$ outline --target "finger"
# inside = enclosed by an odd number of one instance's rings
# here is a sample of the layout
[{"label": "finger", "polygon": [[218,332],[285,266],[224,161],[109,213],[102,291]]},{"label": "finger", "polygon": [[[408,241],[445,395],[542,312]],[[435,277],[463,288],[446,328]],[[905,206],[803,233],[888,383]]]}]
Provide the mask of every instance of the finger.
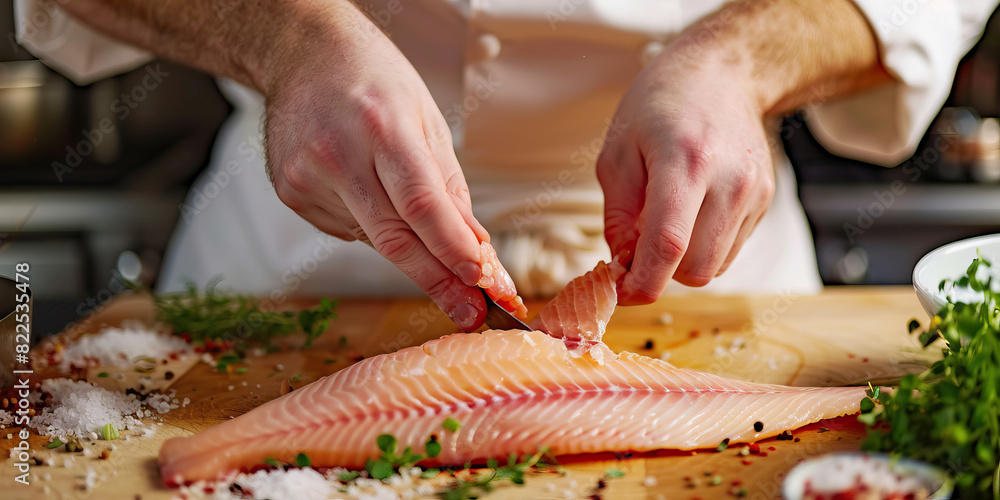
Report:
[{"label": "finger", "polygon": [[733,212],[743,207],[733,207],[722,197],[709,192],[698,214],[688,247],[672,278],[687,286],[699,287],[707,285],[716,275],[733,245],[744,217],[738,212]]},{"label": "finger", "polygon": [[706,183],[698,171],[683,167],[651,167],[646,192],[646,201],[640,219],[640,232],[632,265],[623,282],[619,303],[627,305],[651,303],[659,298],[687,250],[695,223],[706,194]]},{"label": "finger", "polygon": [[762,218],[763,214],[752,218],[748,218],[743,221],[736,238],[720,269],[716,272],[716,277],[720,276],[726,272],[735,258],[757,226]]},{"label": "finger", "polygon": [[638,150],[633,141],[621,141],[617,143],[606,143],[597,161],[597,175],[605,196],[604,212],[605,236],[613,255],[622,257],[621,263],[627,267],[634,253],[639,236],[638,223],[645,199],[647,181],[646,170]]},{"label": "finger", "polygon": [[[432,132],[427,133],[428,141],[432,152],[440,167],[447,191],[465,221],[472,230],[480,242],[490,242],[490,236],[486,229],[476,218],[473,213],[470,191],[464,173],[456,156],[447,124],[441,116],[441,123],[438,129],[445,131],[440,133]],[[440,116],[440,113],[435,106],[433,112]]]},{"label": "finger", "polygon": [[373,170],[357,172],[355,177],[342,184],[339,189],[340,197],[349,211],[356,219],[361,229],[374,249],[392,262],[434,300],[436,304],[464,330],[471,331],[481,325],[485,317],[485,303],[479,288],[467,285],[430,252],[413,230],[396,212],[387,194],[380,186]]},{"label": "finger", "polygon": [[421,133],[417,138],[414,133],[399,129],[397,136],[390,133],[391,142],[375,148],[375,172],[396,213],[411,227],[423,246],[467,285],[475,285],[482,276],[479,239],[470,227],[447,190],[440,166],[432,154]]}]

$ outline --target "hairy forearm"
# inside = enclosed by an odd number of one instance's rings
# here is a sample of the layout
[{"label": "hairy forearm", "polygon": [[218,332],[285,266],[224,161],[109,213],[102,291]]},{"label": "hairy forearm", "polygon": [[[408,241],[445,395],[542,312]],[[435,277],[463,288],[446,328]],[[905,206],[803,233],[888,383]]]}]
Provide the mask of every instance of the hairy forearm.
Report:
[{"label": "hairy forearm", "polygon": [[218,76],[229,77],[265,93],[275,68],[297,57],[296,48],[304,49],[319,39],[337,36],[332,28],[334,21],[357,22],[364,16],[346,0],[68,0],[63,7],[80,20],[113,37],[154,52],[159,56],[193,66]]},{"label": "hairy forearm", "polygon": [[730,67],[745,78],[764,115],[781,114],[812,103],[862,90],[886,82],[891,78],[880,64],[875,36],[863,15],[850,0],[738,0],[692,25],[673,45],[672,49],[680,55],[684,65],[722,64]]}]

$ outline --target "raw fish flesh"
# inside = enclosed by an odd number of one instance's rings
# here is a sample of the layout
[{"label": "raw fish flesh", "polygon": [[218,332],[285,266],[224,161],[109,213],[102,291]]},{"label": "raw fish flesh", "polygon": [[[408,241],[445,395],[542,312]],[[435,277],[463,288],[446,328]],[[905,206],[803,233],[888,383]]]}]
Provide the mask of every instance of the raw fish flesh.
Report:
[{"label": "raw fish flesh", "polygon": [[[456,334],[389,354],[370,358],[192,437],[169,439],[158,456],[162,478],[171,485],[223,476],[229,472],[261,465],[267,456],[293,464],[298,453],[306,453],[314,466],[363,467],[367,459],[377,457],[376,437],[384,432],[398,437],[400,449],[407,446],[420,451],[430,436],[437,435],[442,446],[439,464],[454,465],[532,452],[545,445],[556,455],[611,451],[714,448],[725,438],[734,443],[760,440],[820,420],[857,412],[865,388],[799,388],[734,381],[696,371],[676,368],[664,361],[626,352],[600,363],[588,354],[573,356],[562,341],[540,332],[488,331],[481,334]],[[462,423],[457,432],[448,432],[441,427],[448,416]],[[765,425],[760,433],[753,429],[757,420]]]},{"label": "raw fish flesh", "polygon": [[[726,438],[735,443],[756,441],[824,419],[857,412],[865,388],[802,388],[741,382],[673,366],[665,361],[625,352],[615,355],[600,340],[615,304],[613,287],[622,268],[614,262],[573,281],[540,318],[558,337],[538,331],[489,331],[479,334],[455,334],[389,354],[370,358],[194,436],[167,440],[159,454],[161,477],[170,485],[223,477],[232,472],[257,467],[268,457],[293,464],[298,453],[308,454],[313,466],[363,467],[367,459],[378,456],[376,436],[387,433],[397,437],[400,449],[408,446],[420,451],[431,435],[437,436],[443,451],[431,465],[455,465],[533,452],[543,445],[556,455],[611,451],[714,448]],[[449,416],[462,424],[454,433],[441,427]],[[755,431],[755,422],[763,423],[763,430]],[[577,302],[572,310],[567,297]]]}]

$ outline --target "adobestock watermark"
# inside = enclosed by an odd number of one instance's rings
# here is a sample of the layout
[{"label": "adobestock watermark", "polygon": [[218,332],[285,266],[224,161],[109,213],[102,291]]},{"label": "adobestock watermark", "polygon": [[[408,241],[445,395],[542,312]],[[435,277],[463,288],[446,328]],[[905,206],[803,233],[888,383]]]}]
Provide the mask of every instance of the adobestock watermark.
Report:
[{"label": "adobestock watermark", "polygon": [[748,351],[748,347],[757,345],[765,334],[779,321],[780,317],[792,307],[799,296],[791,293],[787,290],[779,290],[777,294],[771,299],[771,303],[747,322],[742,325],[731,348],[716,352],[713,363],[705,370],[711,373],[721,373],[728,370]]},{"label": "adobestock watermark", "polygon": [[902,2],[894,3],[888,16],[876,20],[872,23],[880,35],[886,35],[899,30],[905,24],[913,18],[920,10],[924,6],[928,3],[928,0],[906,0]]},{"label": "adobestock watermark", "polygon": [[[27,18],[16,19],[21,25],[19,30],[24,38],[33,38],[38,31],[48,26],[53,22],[54,14],[58,7],[66,4],[71,0],[40,0],[34,3],[36,8]],[[15,54],[20,54],[21,48],[17,41],[17,35],[13,32],[9,32],[7,36],[9,42]]]},{"label": "adobestock watermark", "polygon": [[[258,304],[260,311],[267,313],[276,311],[278,307],[285,303],[320,267],[322,263],[336,254],[335,250],[344,244],[343,240],[314,229],[315,235],[315,244],[309,253],[280,274],[283,286],[272,289]],[[223,341],[233,343],[242,342],[251,337],[256,328],[262,327],[263,321],[262,315],[250,314],[239,323],[233,332],[226,333],[223,337]]]},{"label": "adobestock watermark", "polygon": [[[78,143],[65,146],[66,155],[63,161],[53,161],[51,167],[58,181],[63,183],[65,175],[71,173],[82,164],[83,160],[93,154],[96,148],[115,132],[118,125],[112,119],[104,117],[100,120],[95,128],[80,130],[83,137]],[[148,98],[149,93],[158,88],[170,73],[161,70],[159,63],[146,65],[141,82],[128,91],[123,93],[111,103],[111,110],[116,116],[118,122],[124,122],[141,103]]]},{"label": "adobestock watermark", "polygon": [[443,115],[450,128],[454,130],[460,127],[471,114],[479,109],[483,101],[490,99],[503,84],[493,73],[489,73],[485,77],[479,76],[473,84],[474,88],[459,102],[444,110]]},{"label": "adobestock watermark", "polygon": [[246,166],[257,167],[263,162],[264,154],[263,146],[259,137],[248,136],[237,147],[237,152],[242,156],[241,161],[233,160],[228,161],[224,166],[210,170],[206,173],[208,180],[191,188],[184,202],[178,206],[181,216],[186,223],[190,223],[192,219],[209,206],[212,200],[219,196],[235,177],[241,174]]},{"label": "adobestock watermark", "polygon": [[542,189],[533,195],[526,196],[521,210],[510,215],[511,222],[518,233],[522,233],[526,227],[530,227],[564,192],[566,188],[576,182],[580,175],[591,172],[600,153],[606,144],[616,141],[622,136],[627,128],[625,124],[609,120],[604,132],[601,137],[595,137],[572,152],[568,158],[572,167],[561,169],[554,179],[541,181],[539,185]]},{"label": "adobestock watermark", "polygon": [[[877,189],[872,192],[873,201],[866,206],[856,207],[857,217],[853,222],[845,222],[842,227],[850,243],[854,244],[857,238],[862,235],[875,224],[877,220],[887,213],[898,200],[906,193],[908,189],[903,180],[894,180],[886,189]],[[900,167],[910,183],[918,182],[921,178],[940,158],[943,154],[953,147],[958,140],[955,136],[939,135],[933,139],[930,147],[923,150],[921,154],[907,161]]]}]

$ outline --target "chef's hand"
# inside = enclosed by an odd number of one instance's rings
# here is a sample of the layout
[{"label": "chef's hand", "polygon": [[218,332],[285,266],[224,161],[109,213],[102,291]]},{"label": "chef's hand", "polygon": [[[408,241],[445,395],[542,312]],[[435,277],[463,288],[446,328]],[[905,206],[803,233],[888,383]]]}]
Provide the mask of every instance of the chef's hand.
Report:
[{"label": "chef's hand", "polygon": [[671,278],[689,286],[703,286],[725,271],[769,207],[775,186],[772,158],[763,118],[794,110],[820,95],[827,98],[871,87],[889,80],[879,63],[875,39],[865,19],[849,0],[814,2],[803,0],[777,0],[770,2],[736,1],[691,26],[643,70],[621,101],[597,161],[597,173],[605,194],[605,235],[614,255],[620,255],[629,269],[619,287],[619,304],[651,303],[660,296]]},{"label": "chef's hand", "polygon": [[321,230],[345,240],[362,239],[407,274],[462,328],[474,329],[482,323],[486,307],[477,283],[481,276],[480,241],[489,241],[489,236],[472,214],[468,186],[453,149],[449,128],[421,78],[397,47],[360,12],[350,6],[337,12],[337,28],[328,33],[317,33],[308,44],[283,47],[280,62],[270,70],[266,90],[266,137],[269,172],[278,196],[284,203]]},{"label": "chef's hand", "polygon": [[653,61],[634,83],[621,102],[596,167],[605,195],[606,237],[613,253],[633,260],[622,284],[620,304],[650,303],[659,297],[670,278],[690,286],[703,286],[726,269],[769,206],[774,189],[774,173],[760,108],[743,85],[722,63],[708,63],[693,67],[680,66],[666,53]]}]

